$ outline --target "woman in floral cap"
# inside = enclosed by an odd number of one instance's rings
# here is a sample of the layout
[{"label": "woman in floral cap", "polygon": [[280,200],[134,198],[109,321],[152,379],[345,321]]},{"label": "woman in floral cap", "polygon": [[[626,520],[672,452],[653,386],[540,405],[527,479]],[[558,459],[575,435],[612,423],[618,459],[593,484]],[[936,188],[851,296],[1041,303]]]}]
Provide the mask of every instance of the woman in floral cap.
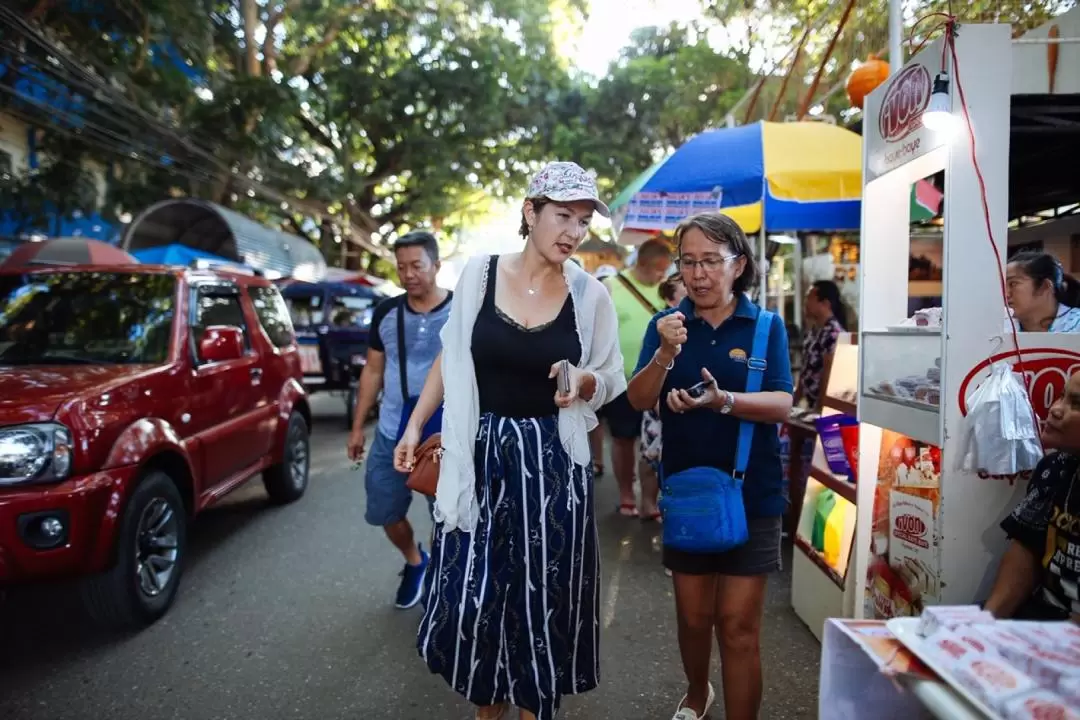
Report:
[{"label": "woman in floral cap", "polygon": [[[458,282],[450,317],[442,332],[443,350],[431,372],[396,454],[396,464],[402,472],[411,469],[421,430],[440,403],[444,403],[442,434],[443,451],[435,508],[436,534],[427,580],[426,611],[418,631],[418,650],[431,670],[477,707],[477,719],[503,718],[514,706],[528,720],[554,718],[564,695],[584,692],[597,687],[599,658],[599,562],[592,491],[593,477],[588,432],[597,425],[596,411],[626,389],[614,308],[606,287],[570,260],[583,240],[594,213],[609,216],[591,175],[573,162],[550,163],[533,178],[522,211],[523,251],[507,255],[472,257]],[[565,361],[568,392],[560,392],[556,380]]]}]

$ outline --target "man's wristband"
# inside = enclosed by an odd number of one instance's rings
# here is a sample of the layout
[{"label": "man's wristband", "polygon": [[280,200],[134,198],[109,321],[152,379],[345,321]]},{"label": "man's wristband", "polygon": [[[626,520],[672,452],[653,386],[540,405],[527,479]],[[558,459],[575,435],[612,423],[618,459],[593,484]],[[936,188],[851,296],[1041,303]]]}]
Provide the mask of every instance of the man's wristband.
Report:
[{"label": "man's wristband", "polygon": [[656,351],[653,356],[652,362],[666,371],[670,371],[674,365],[674,356],[666,365],[660,361],[659,356],[659,351]]}]

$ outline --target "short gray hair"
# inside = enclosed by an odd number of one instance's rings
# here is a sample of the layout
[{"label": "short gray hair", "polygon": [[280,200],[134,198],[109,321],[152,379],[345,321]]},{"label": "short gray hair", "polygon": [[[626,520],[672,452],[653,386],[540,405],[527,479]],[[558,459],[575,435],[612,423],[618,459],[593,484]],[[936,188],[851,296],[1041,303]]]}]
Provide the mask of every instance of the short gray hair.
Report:
[{"label": "short gray hair", "polygon": [[733,291],[737,293],[750,292],[758,283],[758,271],[753,248],[743,230],[732,218],[720,213],[711,212],[694,215],[683,220],[675,230],[675,237],[679,255],[681,256],[681,246],[685,234],[692,229],[696,229],[703,233],[709,240],[715,243],[729,246],[733,254],[743,256],[746,261],[742,272],[733,285]]}]

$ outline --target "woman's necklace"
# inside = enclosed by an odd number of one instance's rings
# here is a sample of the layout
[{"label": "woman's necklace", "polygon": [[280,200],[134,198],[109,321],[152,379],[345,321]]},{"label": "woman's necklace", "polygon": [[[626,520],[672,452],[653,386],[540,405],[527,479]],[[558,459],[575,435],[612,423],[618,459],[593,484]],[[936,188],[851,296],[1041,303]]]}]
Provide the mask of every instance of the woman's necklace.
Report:
[{"label": "woman's necklace", "polygon": [[527,289],[527,293],[531,296],[536,295],[538,291],[537,289],[531,287]]}]

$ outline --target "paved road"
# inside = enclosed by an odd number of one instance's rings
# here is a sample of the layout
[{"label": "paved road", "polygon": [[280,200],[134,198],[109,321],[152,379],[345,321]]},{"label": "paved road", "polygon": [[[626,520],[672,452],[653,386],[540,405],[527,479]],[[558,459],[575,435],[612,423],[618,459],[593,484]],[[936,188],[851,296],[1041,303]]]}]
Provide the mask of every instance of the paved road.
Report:
[{"label": "paved road", "polygon": [[[63,587],[14,591],[0,608],[0,718],[7,720],[167,720],[276,720],[281,719],[466,720],[469,709],[419,662],[413,646],[419,610],[399,612],[390,605],[400,566],[379,531],[362,523],[363,482],[344,457],[338,403],[329,398],[317,405],[312,484],[302,501],[285,508],[269,507],[259,482],[250,483],[200,519],[193,532],[189,562],[177,602],[164,620],[135,636],[114,637],[92,628]],[[602,517],[603,587],[603,678],[600,690],[567,701],[562,716],[569,720],[668,720],[683,690],[675,638],[670,582],[659,567],[654,528],[610,514]],[[766,700],[762,715],[767,720],[815,718],[819,646],[788,606],[790,576],[785,573],[771,583],[764,635]],[[599,503],[614,507],[616,497],[610,474],[598,484]],[[413,521],[427,532],[428,524],[421,503],[414,503]]]}]

